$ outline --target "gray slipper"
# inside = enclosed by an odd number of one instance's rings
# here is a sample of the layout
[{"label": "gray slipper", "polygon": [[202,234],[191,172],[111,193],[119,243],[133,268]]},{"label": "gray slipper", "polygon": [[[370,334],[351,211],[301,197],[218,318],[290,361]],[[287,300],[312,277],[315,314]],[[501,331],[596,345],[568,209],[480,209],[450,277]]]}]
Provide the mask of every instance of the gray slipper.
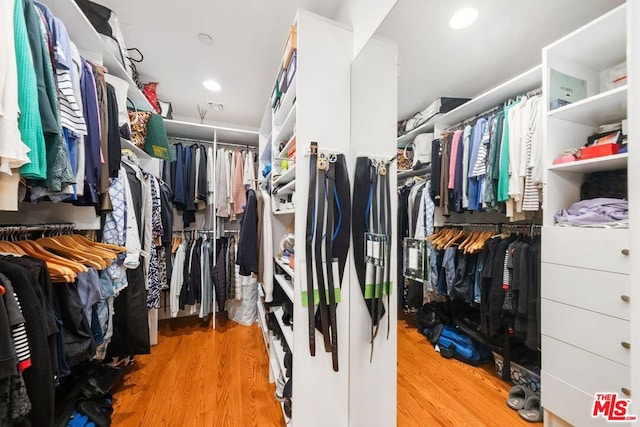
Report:
[{"label": "gray slipper", "polygon": [[510,389],[506,402],[509,407],[514,410],[518,410],[523,409],[526,401],[533,393],[529,388],[520,385],[516,385]]},{"label": "gray slipper", "polygon": [[525,420],[529,422],[542,422],[543,418],[543,412],[542,408],[540,404],[540,399],[537,395],[533,395],[528,397],[524,405],[524,408],[518,411],[519,415]]}]

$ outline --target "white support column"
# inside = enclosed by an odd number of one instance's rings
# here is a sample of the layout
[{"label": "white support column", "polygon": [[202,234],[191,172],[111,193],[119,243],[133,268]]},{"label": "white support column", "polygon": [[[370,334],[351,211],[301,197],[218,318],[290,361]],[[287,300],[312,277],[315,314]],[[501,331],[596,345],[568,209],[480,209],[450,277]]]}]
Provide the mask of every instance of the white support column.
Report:
[{"label": "white support column", "polygon": [[[371,318],[365,304],[358,281],[351,251],[349,292],[350,296],[349,387],[349,426],[380,426],[391,427],[396,426],[397,326],[398,293],[396,279],[397,249],[395,244],[397,229],[397,176],[395,162],[389,171],[391,192],[392,234],[391,272],[392,292],[385,316],[381,320],[380,331],[374,342],[373,358],[370,363],[370,343]],[[396,43],[372,38],[351,65],[351,126],[350,175],[353,180],[357,156],[365,156],[380,159],[391,159],[396,153],[397,81],[397,66],[398,56]],[[386,337],[387,321],[390,321],[390,335]]]},{"label": "white support column", "polygon": [[331,354],[324,351],[322,335],[316,331],[317,352],[315,357],[311,357],[309,352],[308,321],[307,309],[302,304],[302,291],[306,289],[305,248],[307,192],[309,179],[309,161],[307,155],[310,142],[317,141],[320,150],[344,153],[349,162],[350,120],[350,66],[352,59],[352,36],[351,31],[332,21],[302,10],[298,14],[297,86],[296,135],[296,192],[295,239],[296,255],[294,315],[294,342],[293,361],[294,371],[292,424],[297,427],[346,426],[350,425],[348,412],[349,392],[349,325],[350,295],[346,290],[351,285],[348,280],[349,272],[347,267],[343,286],[342,299],[337,308],[337,325],[340,372],[333,372]]}]

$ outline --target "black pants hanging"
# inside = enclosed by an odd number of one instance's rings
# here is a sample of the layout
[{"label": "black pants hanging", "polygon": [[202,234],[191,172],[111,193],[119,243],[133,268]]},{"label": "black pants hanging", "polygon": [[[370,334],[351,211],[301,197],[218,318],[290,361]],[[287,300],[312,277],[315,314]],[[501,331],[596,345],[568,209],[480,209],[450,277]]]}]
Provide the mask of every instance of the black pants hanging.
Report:
[{"label": "black pants hanging", "polygon": [[[136,269],[127,269],[128,286],[115,298],[114,304],[113,329],[113,336],[108,348],[108,357],[121,357],[136,354],[150,354],[150,344],[149,329],[146,302],[145,275],[142,261]],[[142,192],[141,183],[137,178],[135,172],[129,166],[125,165],[133,200],[134,206],[142,206]],[[142,219],[140,209],[135,209],[136,222],[141,225]],[[144,231],[142,227],[139,227],[142,241]]]}]

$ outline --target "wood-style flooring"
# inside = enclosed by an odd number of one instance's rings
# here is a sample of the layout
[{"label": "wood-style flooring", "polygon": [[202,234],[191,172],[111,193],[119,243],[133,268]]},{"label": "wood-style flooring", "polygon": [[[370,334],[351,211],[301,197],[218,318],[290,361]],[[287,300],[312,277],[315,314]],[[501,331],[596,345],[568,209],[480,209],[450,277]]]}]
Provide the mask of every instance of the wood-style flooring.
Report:
[{"label": "wood-style flooring", "polygon": [[[273,396],[276,387],[268,382],[268,362],[261,333],[257,324],[251,328],[218,318],[218,329],[212,331],[211,324],[188,318],[160,321],[159,344],[153,347],[151,355],[137,356],[135,365],[128,369],[124,384],[116,391],[112,426],[223,427],[259,427],[284,426],[284,421],[281,409]],[[507,426],[529,425],[505,405],[505,399],[509,386],[496,377],[490,369],[474,368],[454,360],[444,360],[415,328],[400,320],[398,324],[398,427],[429,426]]]}]

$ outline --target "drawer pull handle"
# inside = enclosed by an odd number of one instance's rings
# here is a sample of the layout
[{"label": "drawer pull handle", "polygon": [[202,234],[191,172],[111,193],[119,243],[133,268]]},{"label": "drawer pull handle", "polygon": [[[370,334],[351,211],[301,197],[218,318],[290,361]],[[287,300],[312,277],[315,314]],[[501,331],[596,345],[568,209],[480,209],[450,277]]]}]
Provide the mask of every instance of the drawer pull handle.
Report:
[{"label": "drawer pull handle", "polygon": [[630,296],[626,295],[621,295],[621,300],[628,303],[629,301],[630,303]]},{"label": "drawer pull handle", "polygon": [[628,256],[630,254],[630,250],[628,249],[622,249],[621,252],[623,255]]},{"label": "drawer pull handle", "polygon": [[631,345],[629,342],[622,341],[621,344],[622,347],[626,349],[630,349]]},{"label": "drawer pull handle", "polygon": [[626,395],[627,396],[631,397],[631,390],[629,388],[623,387],[621,389],[622,393]]}]

